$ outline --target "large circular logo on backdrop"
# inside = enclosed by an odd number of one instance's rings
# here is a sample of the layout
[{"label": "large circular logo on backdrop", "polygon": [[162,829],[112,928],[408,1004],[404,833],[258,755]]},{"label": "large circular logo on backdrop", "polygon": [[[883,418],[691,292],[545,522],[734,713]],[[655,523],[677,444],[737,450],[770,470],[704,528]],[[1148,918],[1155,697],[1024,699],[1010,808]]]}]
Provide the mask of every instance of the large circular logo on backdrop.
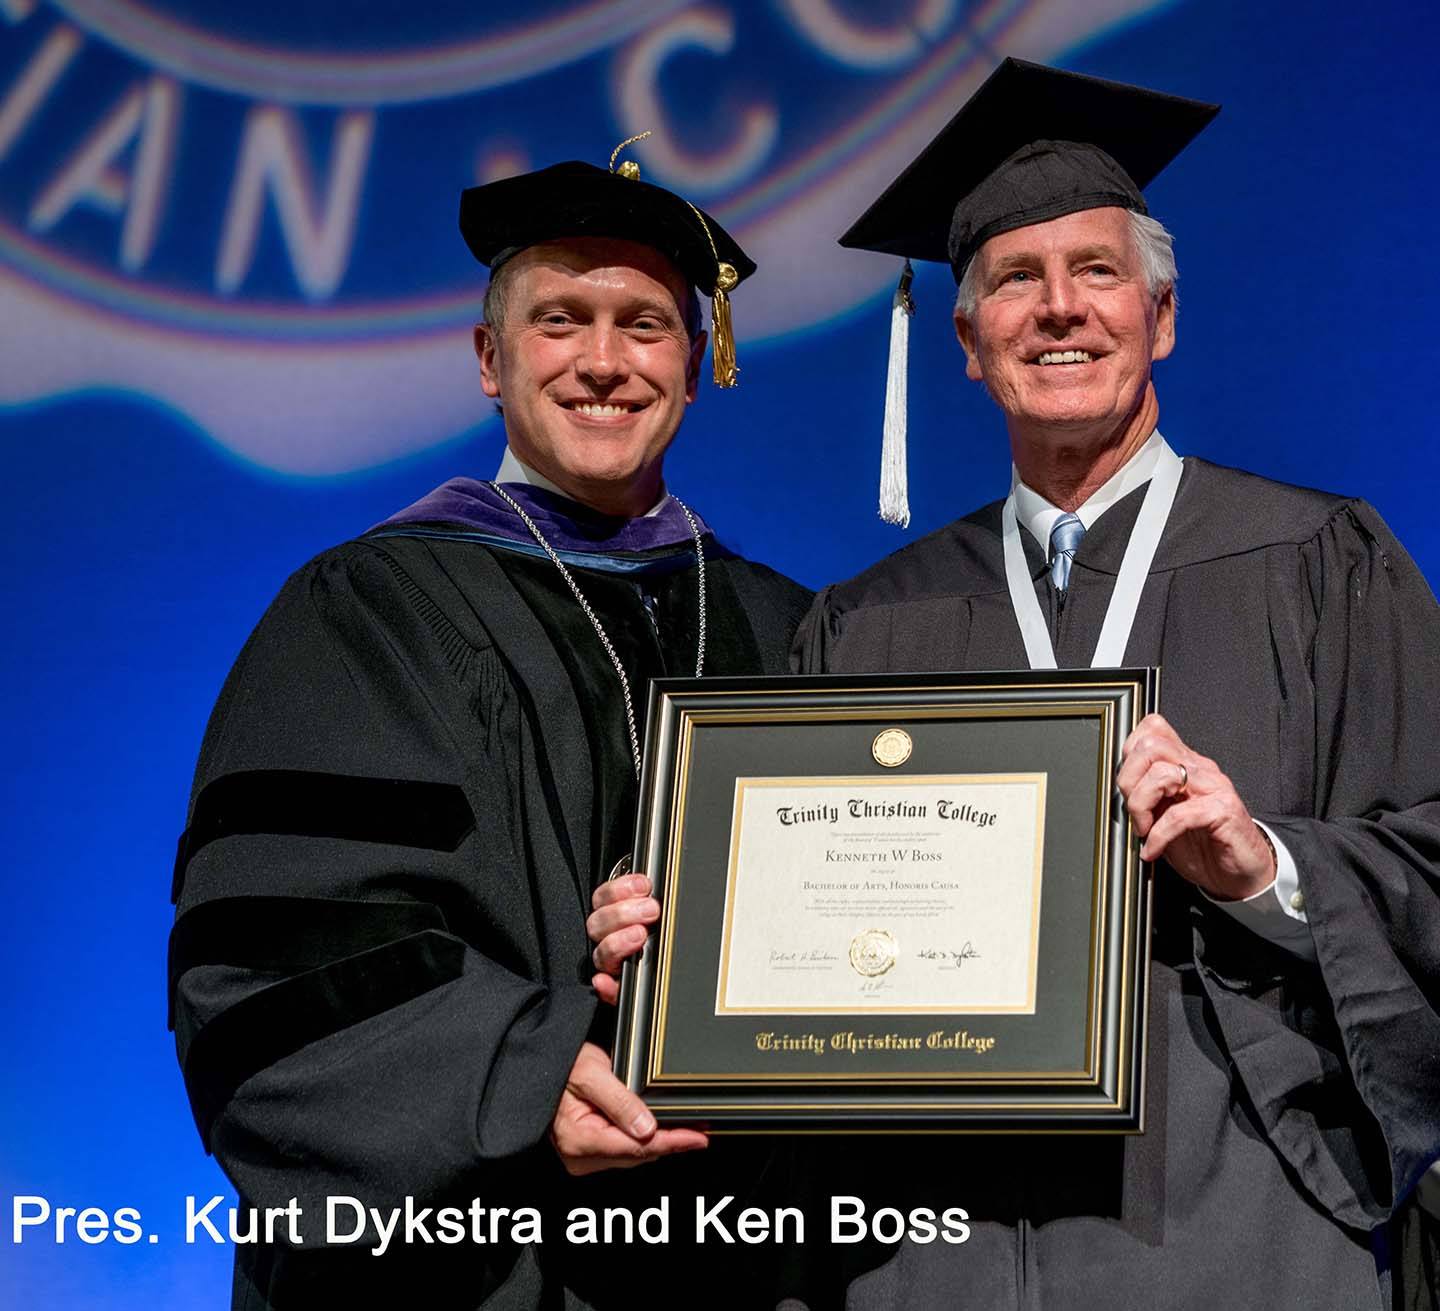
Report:
[{"label": "large circular logo on backdrop", "polygon": [[816,324],[857,305],[894,277],[893,261],[838,250],[832,240],[943,123],[1004,52],[1041,60],[1157,4],[1157,0],[1101,0],[1081,8],[1060,0],[899,0],[883,6],[848,0],[775,0],[770,4],[687,4],[679,0],[528,0],[524,6],[252,0],[243,6],[217,0],[0,0],[0,320],[7,366],[0,374],[0,404],[100,386],[135,390],[172,404],[238,455],[280,471],[320,475],[369,466],[453,436],[486,417],[467,351],[484,284],[454,230],[461,187],[571,157],[603,163],[615,141],[649,128],[655,134],[635,149],[646,176],[713,209],[761,265],[735,311],[746,346]]}]

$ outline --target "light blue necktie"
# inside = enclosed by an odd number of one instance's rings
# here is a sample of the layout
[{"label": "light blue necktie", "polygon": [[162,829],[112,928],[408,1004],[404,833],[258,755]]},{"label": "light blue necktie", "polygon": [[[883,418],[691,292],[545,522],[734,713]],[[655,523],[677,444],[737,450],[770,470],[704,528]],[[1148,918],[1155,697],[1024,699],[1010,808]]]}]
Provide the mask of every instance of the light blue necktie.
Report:
[{"label": "light blue necktie", "polygon": [[1050,566],[1051,578],[1056,588],[1063,591],[1067,587],[1074,555],[1085,533],[1085,527],[1077,514],[1067,512],[1055,522],[1050,535],[1051,559]]}]

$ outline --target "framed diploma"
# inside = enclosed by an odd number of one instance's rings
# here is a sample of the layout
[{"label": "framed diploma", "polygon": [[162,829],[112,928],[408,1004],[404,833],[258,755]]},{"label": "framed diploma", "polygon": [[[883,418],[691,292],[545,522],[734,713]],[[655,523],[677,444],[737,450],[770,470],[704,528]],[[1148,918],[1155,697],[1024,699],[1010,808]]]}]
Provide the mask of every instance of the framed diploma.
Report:
[{"label": "framed diploma", "polygon": [[705,1122],[715,1131],[1140,1131],[1143,1127],[1150,872],[1112,785],[1124,737],[1158,703],[1157,669],[655,681],[651,689],[635,866],[650,874],[663,910],[659,927],[623,979],[614,1068],[664,1122]]}]

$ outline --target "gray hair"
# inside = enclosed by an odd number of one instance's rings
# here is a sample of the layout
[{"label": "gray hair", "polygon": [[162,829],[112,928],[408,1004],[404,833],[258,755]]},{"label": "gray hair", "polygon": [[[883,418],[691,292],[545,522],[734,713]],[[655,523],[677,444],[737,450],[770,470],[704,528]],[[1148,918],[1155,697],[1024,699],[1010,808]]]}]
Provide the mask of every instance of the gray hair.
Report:
[{"label": "gray hair", "polygon": [[[1148,290],[1157,301],[1167,292],[1171,293],[1172,303],[1178,308],[1178,298],[1174,291],[1178,275],[1173,249],[1174,237],[1157,219],[1133,211],[1126,211],[1132,235]],[[967,267],[957,290],[955,310],[967,319],[973,318],[979,295],[977,259],[973,257]]]},{"label": "gray hair", "polygon": [[[492,275],[484,296],[482,308],[483,322],[493,328],[498,328],[504,324],[508,307],[508,295],[513,263],[507,259]],[[689,338],[692,343],[702,330],[703,324],[698,296],[694,288],[687,283],[685,299],[681,307],[684,324]]]}]

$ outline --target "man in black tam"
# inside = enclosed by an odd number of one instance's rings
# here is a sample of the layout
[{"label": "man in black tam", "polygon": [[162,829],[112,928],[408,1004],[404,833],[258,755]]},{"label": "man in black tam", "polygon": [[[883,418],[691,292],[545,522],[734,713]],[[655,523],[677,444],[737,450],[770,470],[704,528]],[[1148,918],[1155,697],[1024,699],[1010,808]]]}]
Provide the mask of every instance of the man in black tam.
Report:
[{"label": "man in black tam", "polygon": [[[200,1135],[238,1189],[242,1208],[295,1208],[271,1240],[236,1246],[236,1308],[643,1306],[674,1291],[663,1271],[684,1256],[682,1243],[653,1248],[652,1273],[638,1290],[607,1259],[634,1249],[566,1243],[564,1217],[570,1206],[619,1204],[637,1213],[668,1192],[740,1192],[760,1179],[767,1151],[707,1151],[703,1132],[659,1128],[645,1106],[611,1075],[585,926],[593,890],[627,858],[634,821],[648,679],[654,676],[780,672],[808,592],[725,549],[699,512],[666,491],[662,460],[696,391],[705,344],[695,289],[713,297],[716,381],[735,383],[727,295],[755,267],[716,221],[624,164],[617,172],[571,162],[464,192],[460,229],[492,277],[475,343],[482,389],[502,406],[508,446],[495,480],[454,479],[357,539],[322,554],[291,577],[245,647],[222,692],[204,740],[177,866],[168,981],[178,1051]],[[644,891],[643,879],[620,875],[615,893]],[[596,1171],[650,1162],[627,1177]]]},{"label": "man in black tam", "polygon": [[1185,456],[1183,417],[1162,439],[1152,367],[1175,345],[1175,269],[1169,233],[1148,216],[1140,189],[1213,117],[1216,107],[1008,60],[841,242],[951,264],[959,289],[954,318],[968,378],[984,384],[1004,416],[1014,467],[1012,492],[820,594],[797,644],[802,670],[838,672],[1161,665],[1163,715],[1146,718],[1126,743],[1117,783],[1155,870],[1145,1132],[1129,1137],[990,1138],[874,1147],[874,1169],[846,1160],[850,1178],[898,1181],[875,1191],[905,1201],[907,1175],[971,1212],[973,1235],[964,1246],[910,1244],[854,1286],[851,1305],[1133,1309],[1197,1307],[1371,1308],[1391,1304],[1394,1216],[1440,1148],[1440,615],[1425,581],[1373,508],[1353,498],[1292,487]]}]

